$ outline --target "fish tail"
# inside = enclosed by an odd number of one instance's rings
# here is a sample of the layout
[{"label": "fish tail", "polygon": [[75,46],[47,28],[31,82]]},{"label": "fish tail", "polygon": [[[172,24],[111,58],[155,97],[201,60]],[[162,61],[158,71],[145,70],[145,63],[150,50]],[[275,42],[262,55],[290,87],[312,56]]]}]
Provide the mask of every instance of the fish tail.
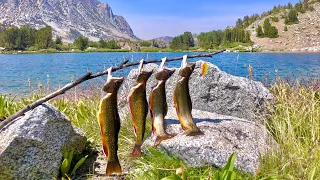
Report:
[{"label": "fish tail", "polygon": [[157,136],[155,141],[154,146],[158,146],[162,141],[170,139],[174,137],[175,136],[177,135],[173,134],[175,135],[170,134],[169,136],[169,134],[166,136],[161,137],[163,136]]},{"label": "fish tail", "polygon": [[141,157],[141,145],[135,145],[132,154],[131,152],[131,156],[132,158],[137,157]]},{"label": "fish tail", "polygon": [[197,129],[196,131],[190,130],[185,131],[185,135],[188,136],[193,136],[204,135],[204,134],[201,130]]},{"label": "fish tail", "polygon": [[106,175],[109,176],[114,173],[117,174],[122,174],[121,166],[120,165],[119,160],[115,160],[117,161],[108,162],[106,169]]}]

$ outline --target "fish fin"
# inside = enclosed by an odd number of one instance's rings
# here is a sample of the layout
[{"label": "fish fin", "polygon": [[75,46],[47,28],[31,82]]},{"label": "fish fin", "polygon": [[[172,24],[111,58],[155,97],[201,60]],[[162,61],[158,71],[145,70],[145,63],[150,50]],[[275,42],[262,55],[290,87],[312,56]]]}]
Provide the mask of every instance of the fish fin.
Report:
[{"label": "fish fin", "polygon": [[157,148],[158,144],[159,146],[162,141],[170,139],[174,137],[175,135],[176,137],[175,133],[174,135],[169,134],[171,135],[167,134],[169,135],[163,137],[159,136],[157,136],[154,144],[155,148],[156,146]]},{"label": "fish fin", "polygon": [[137,135],[136,130],[136,126],[134,125],[133,129],[134,127],[134,133],[136,137]]},{"label": "fish fin", "polygon": [[205,76],[207,74],[209,67],[209,66],[205,61],[202,65],[201,74],[203,76]]},{"label": "fish fin", "polygon": [[106,169],[106,175],[109,176],[114,173],[117,174],[122,174],[121,166],[120,165],[119,160],[115,160],[117,161],[108,162]]},{"label": "fish fin", "polygon": [[200,130],[196,131],[187,130],[187,132],[186,130],[184,134],[187,136],[194,136],[203,135],[205,134],[201,131]]},{"label": "fish fin", "polygon": [[141,157],[141,145],[135,145],[132,154],[131,152],[131,156],[132,158],[137,157]]},{"label": "fish fin", "polygon": [[[107,146],[103,143],[102,145],[104,153],[106,156],[107,158],[108,156],[108,150]],[[103,136],[102,139],[104,139]]]}]

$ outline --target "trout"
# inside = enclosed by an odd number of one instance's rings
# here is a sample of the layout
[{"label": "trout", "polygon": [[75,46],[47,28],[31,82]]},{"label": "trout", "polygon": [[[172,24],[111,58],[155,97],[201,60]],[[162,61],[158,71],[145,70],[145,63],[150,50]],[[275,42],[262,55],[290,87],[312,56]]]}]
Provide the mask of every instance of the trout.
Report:
[{"label": "trout", "polygon": [[106,171],[107,176],[111,175],[112,173],[121,174],[122,172],[121,168],[117,154],[118,148],[118,134],[120,130],[120,118],[118,113],[117,102],[117,94],[120,87],[124,79],[123,77],[119,78],[113,77],[111,75],[111,67],[108,70],[108,79],[107,83],[103,86],[103,91],[108,94],[102,99],[100,103],[98,115],[98,119],[100,127],[100,133],[102,140],[102,144],[103,150],[108,160]]},{"label": "trout", "polygon": [[128,96],[128,101],[131,113],[132,120],[134,125],[134,130],[136,137],[135,145],[132,153],[131,156],[132,157],[138,156],[139,158],[141,155],[141,148],[143,141],[144,135],[145,133],[146,119],[148,112],[148,104],[146,96],[146,85],[147,81],[151,75],[153,71],[142,71],[143,64],[143,60],[141,60],[140,63],[139,70],[139,74],[137,78],[137,85],[132,88]]},{"label": "trout", "polygon": [[171,77],[175,70],[173,69],[163,68],[163,66],[166,60],[166,58],[164,58],[160,67],[161,71],[155,74],[156,78],[158,81],[157,85],[152,89],[149,99],[149,103],[150,113],[152,121],[152,131],[156,136],[156,140],[154,146],[160,145],[161,141],[174,137],[173,136],[175,135],[171,135],[167,133],[166,133],[164,125],[164,117],[166,116],[168,109],[166,98],[165,84],[167,80]]},{"label": "trout", "polygon": [[187,63],[187,56],[184,56],[183,59],[180,70],[179,69],[179,74],[181,77],[176,86],[174,92],[174,105],[181,125],[187,136],[201,135],[203,134],[200,130],[196,125],[194,121],[191,113],[192,109],[192,104],[189,92],[189,79],[195,67],[195,63]]}]

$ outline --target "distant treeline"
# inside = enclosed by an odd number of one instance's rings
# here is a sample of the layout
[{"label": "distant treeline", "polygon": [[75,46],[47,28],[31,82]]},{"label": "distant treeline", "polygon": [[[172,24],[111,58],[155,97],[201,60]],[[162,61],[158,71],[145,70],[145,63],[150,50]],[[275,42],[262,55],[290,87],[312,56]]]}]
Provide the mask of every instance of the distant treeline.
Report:
[{"label": "distant treeline", "polygon": [[81,36],[74,40],[74,42],[70,44],[63,44],[62,38],[58,36],[53,40],[53,36],[52,29],[49,25],[38,30],[29,26],[30,25],[24,25],[19,28],[17,27],[3,28],[0,32],[0,47],[3,47],[9,50],[36,50],[54,48],[52,49],[63,50],[78,49],[82,51],[89,47],[101,48],[108,49],[119,49],[121,48],[116,41],[113,40],[109,41],[101,40],[97,42],[89,41],[89,39]]},{"label": "distant treeline", "polygon": [[[48,26],[37,30],[27,25],[24,25],[19,28],[17,27],[13,27],[6,29],[1,30],[0,33],[0,46],[3,47],[10,49],[23,50],[30,47],[34,46],[38,48],[39,49],[45,49],[54,46],[55,43],[52,39],[52,31],[51,27]],[[58,42],[61,43],[61,39],[58,38]]]},{"label": "distant treeline", "polygon": [[184,32],[184,34],[174,37],[171,43],[170,44],[170,49],[175,50],[179,50],[177,49],[184,50],[189,50],[190,47],[194,47],[195,46],[194,39],[191,32]]},{"label": "distant treeline", "polygon": [[221,30],[213,31],[205,33],[201,33],[198,37],[198,46],[204,49],[216,49],[220,47],[227,47],[232,43],[236,42],[245,43],[251,43],[250,37],[250,33],[249,32],[244,30],[244,28],[240,27],[236,27],[234,28],[228,28],[224,30]]}]

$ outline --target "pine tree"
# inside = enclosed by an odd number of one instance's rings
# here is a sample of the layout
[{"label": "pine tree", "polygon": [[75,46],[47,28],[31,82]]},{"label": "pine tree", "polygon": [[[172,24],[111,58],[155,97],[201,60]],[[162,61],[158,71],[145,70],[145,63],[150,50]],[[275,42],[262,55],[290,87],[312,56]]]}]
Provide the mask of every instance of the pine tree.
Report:
[{"label": "pine tree", "polygon": [[258,27],[256,29],[256,36],[259,37],[263,37],[264,34],[261,26],[259,24]]}]

